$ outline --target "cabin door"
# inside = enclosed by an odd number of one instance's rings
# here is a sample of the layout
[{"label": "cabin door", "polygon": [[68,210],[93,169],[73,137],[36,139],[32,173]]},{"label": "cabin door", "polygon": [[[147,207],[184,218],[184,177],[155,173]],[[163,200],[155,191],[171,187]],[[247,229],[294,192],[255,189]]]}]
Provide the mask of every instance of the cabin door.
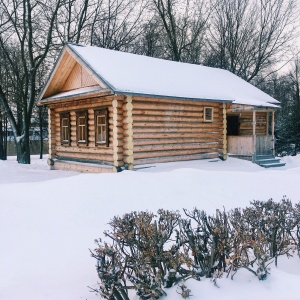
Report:
[{"label": "cabin door", "polygon": [[256,154],[259,155],[272,155],[273,151],[273,139],[271,135],[267,135],[265,136],[257,136],[256,139]]},{"label": "cabin door", "polygon": [[227,135],[230,136],[238,136],[239,134],[239,116],[227,116]]}]

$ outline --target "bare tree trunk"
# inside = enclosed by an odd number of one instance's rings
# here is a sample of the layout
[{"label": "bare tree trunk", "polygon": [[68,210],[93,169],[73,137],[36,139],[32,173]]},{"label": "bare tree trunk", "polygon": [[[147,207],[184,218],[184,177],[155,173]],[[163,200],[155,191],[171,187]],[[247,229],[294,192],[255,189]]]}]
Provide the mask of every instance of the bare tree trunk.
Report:
[{"label": "bare tree trunk", "polygon": [[43,126],[42,111],[42,107],[39,107],[39,126],[40,132],[39,130],[40,140],[40,159],[44,158],[43,157]]},{"label": "bare tree trunk", "polygon": [[4,160],[8,159],[7,158],[7,148],[8,132],[8,122],[7,117],[5,117],[4,122],[4,139],[3,144],[4,156]]},{"label": "bare tree trunk", "polygon": [[0,110],[0,160],[5,160],[4,142],[4,133],[3,129],[4,125],[3,123],[2,114]]},{"label": "bare tree trunk", "polygon": [[26,138],[25,134],[17,138],[16,145],[17,159],[18,163],[25,164],[30,164],[30,150],[29,131],[29,127],[28,130],[27,136]]}]

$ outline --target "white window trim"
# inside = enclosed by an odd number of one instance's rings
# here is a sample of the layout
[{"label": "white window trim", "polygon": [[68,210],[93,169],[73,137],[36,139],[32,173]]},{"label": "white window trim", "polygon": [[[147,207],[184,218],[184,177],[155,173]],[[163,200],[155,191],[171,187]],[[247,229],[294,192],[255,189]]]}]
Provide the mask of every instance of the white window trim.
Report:
[{"label": "white window trim", "polygon": [[[204,107],[203,115],[204,121],[205,122],[213,122],[213,118],[214,120],[213,116],[214,112],[214,108],[212,107]],[[206,119],[206,111],[207,109],[211,109],[211,119]]]}]

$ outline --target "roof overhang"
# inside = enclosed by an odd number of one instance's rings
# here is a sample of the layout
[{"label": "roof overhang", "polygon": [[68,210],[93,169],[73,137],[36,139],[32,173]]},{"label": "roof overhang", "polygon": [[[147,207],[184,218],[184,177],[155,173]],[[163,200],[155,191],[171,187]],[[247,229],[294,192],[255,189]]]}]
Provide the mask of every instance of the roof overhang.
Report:
[{"label": "roof overhang", "polygon": [[[66,92],[55,95],[55,96],[43,99],[37,102],[37,106],[41,106],[55,104],[63,102],[77,101],[90,98],[102,97],[106,96],[110,96],[114,94],[110,89],[100,89],[94,90],[84,91],[81,89],[77,90],[73,90],[75,91]],[[73,92],[72,95],[70,92]],[[83,91],[78,91],[81,90]]]}]

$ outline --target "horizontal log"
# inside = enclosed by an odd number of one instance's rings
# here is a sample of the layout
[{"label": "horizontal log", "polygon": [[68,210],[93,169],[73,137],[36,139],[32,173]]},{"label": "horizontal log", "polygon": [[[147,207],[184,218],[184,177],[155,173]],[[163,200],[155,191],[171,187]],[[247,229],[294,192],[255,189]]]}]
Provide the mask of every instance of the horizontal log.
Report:
[{"label": "horizontal log", "polygon": [[197,154],[211,152],[217,152],[217,147],[209,147],[207,148],[201,149],[181,150],[164,151],[146,152],[135,153],[133,154],[134,160],[137,159],[147,158],[160,157],[172,156],[185,155]]},{"label": "horizontal log", "polygon": [[55,105],[55,111],[58,112],[62,112],[70,110],[75,110],[73,111],[80,110],[91,109],[91,108],[95,109],[99,109],[104,108],[111,106],[112,101],[113,97],[100,97],[98,98],[86,99],[82,101],[76,101],[76,105],[74,105],[74,102],[68,102]]},{"label": "horizontal log", "polygon": [[123,102],[122,100],[116,100],[118,101],[114,101],[112,102],[112,106],[113,108],[117,108],[118,111],[122,112],[124,103]]},{"label": "horizontal log", "polygon": [[[219,128],[219,123],[217,122],[205,123],[207,122],[163,122],[159,121],[155,122],[151,122],[135,121],[133,124],[133,132],[140,127],[140,130],[150,128],[166,128],[164,129],[172,128],[177,130],[179,128]],[[127,129],[126,123],[123,128]]]},{"label": "horizontal log", "polygon": [[136,146],[149,145],[156,145],[175,144],[198,143],[215,142],[219,142],[219,135],[215,135],[211,136],[212,135],[208,135],[204,137],[193,138],[187,137],[164,139],[166,138],[157,138],[151,139],[153,138],[147,139],[134,139],[134,145]]},{"label": "horizontal log", "polygon": [[134,153],[145,152],[161,151],[178,150],[184,150],[189,151],[187,150],[207,149],[212,149],[210,148],[216,149],[218,146],[218,142],[209,142],[207,143],[196,143],[176,144],[156,145],[150,145],[136,146],[134,145],[133,149]]},{"label": "horizontal log", "polygon": [[[173,111],[177,113],[181,112],[184,113],[192,113],[203,112],[205,105],[195,103],[192,105],[177,104],[177,105],[173,103],[165,104],[157,103],[153,103],[145,102],[147,103],[139,102],[134,102],[133,105],[133,112],[136,113],[140,111],[147,111],[151,114],[156,111],[156,112],[161,111]],[[219,106],[212,106],[216,112],[221,112]]]},{"label": "horizontal log", "polygon": [[211,131],[209,132],[182,132],[164,133],[158,134],[160,133],[144,133],[146,134],[141,133],[133,135],[133,141],[140,141],[153,140],[153,142],[157,141],[163,143],[165,142],[168,143],[173,140],[177,141],[176,143],[188,141],[194,139],[192,140],[202,141],[214,139],[218,139],[222,137],[222,132],[220,132],[216,131],[216,132]]},{"label": "horizontal log", "polygon": [[219,154],[218,152],[215,152],[211,153],[206,153],[189,155],[175,156],[163,157],[153,158],[135,159],[134,161],[134,165],[140,165],[158,163],[168,162],[179,161],[184,161],[193,160],[218,158]]},{"label": "horizontal log", "polygon": [[105,166],[104,167],[100,165],[99,166],[95,166],[81,163],[80,162],[77,164],[73,162],[74,163],[68,163],[65,161],[59,161],[59,160],[55,162],[54,169],[57,170],[64,170],[80,172],[99,173],[112,173],[113,171],[113,167]]},{"label": "horizontal log", "polygon": [[76,158],[80,159],[80,158],[84,159],[88,159],[100,161],[113,161],[113,154],[109,153],[93,153],[75,152],[63,151],[59,151],[56,149],[57,156],[67,156],[72,158]]},{"label": "horizontal log", "polygon": [[[172,115],[174,116],[163,116],[165,117],[157,116],[149,116],[137,115],[133,114],[132,118],[134,123],[137,122],[156,122],[171,123],[183,122],[190,123],[198,123],[202,121],[204,119],[200,117],[200,114],[199,117],[178,116]],[[213,122],[216,122],[217,118],[216,116],[215,121]]]},{"label": "horizontal log", "polygon": [[167,128],[163,127],[156,128],[158,127],[140,127],[134,126],[133,131],[134,136],[138,136],[140,134],[156,134],[158,138],[160,134],[161,135],[163,134],[190,133],[206,133],[219,132],[220,130],[219,126],[215,124],[212,125],[214,126],[207,127],[195,126],[197,127],[187,126],[171,127]]},{"label": "horizontal log", "polygon": [[95,136],[95,126],[94,125],[90,125],[89,124],[88,129],[89,134],[94,134]]},{"label": "horizontal log", "polygon": [[75,147],[69,146],[63,146],[61,145],[56,147],[56,150],[59,151],[67,152],[72,153],[98,154],[102,154],[111,155],[113,154],[113,150],[112,147],[101,146],[97,146],[93,145],[93,147],[84,146],[80,147],[76,146]]},{"label": "horizontal log", "polygon": [[[117,126],[122,127],[123,123],[123,121],[124,120],[120,119],[115,120],[117,121]],[[113,118],[109,118],[108,122],[110,126],[114,126],[115,119],[114,121]]]},{"label": "horizontal log", "polygon": [[212,107],[217,107],[223,104],[219,102],[200,101],[194,100],[187,100],[189,99],[184,100],[176,99],[172,99],[148,97],[133,96],[132,98],[133,100],[133,105],[135,108],[135,104],[138,102],[143,103],[157,103],[170,104],[174,105],[176,104],[191,105],[200,106],[198,105]]},{"label": "horizontal log", "polygon": [[[135,110],[132,115],[135,116],[146,116],[159,117],[162,119],[174,116],[180,117],[197,118],[203,118],[203,112],[198,111],[196,112],[186,112],[182,111],[166,110],[159,111],[155,110]],[[217,117],[220,114],[216,114]]]}]

